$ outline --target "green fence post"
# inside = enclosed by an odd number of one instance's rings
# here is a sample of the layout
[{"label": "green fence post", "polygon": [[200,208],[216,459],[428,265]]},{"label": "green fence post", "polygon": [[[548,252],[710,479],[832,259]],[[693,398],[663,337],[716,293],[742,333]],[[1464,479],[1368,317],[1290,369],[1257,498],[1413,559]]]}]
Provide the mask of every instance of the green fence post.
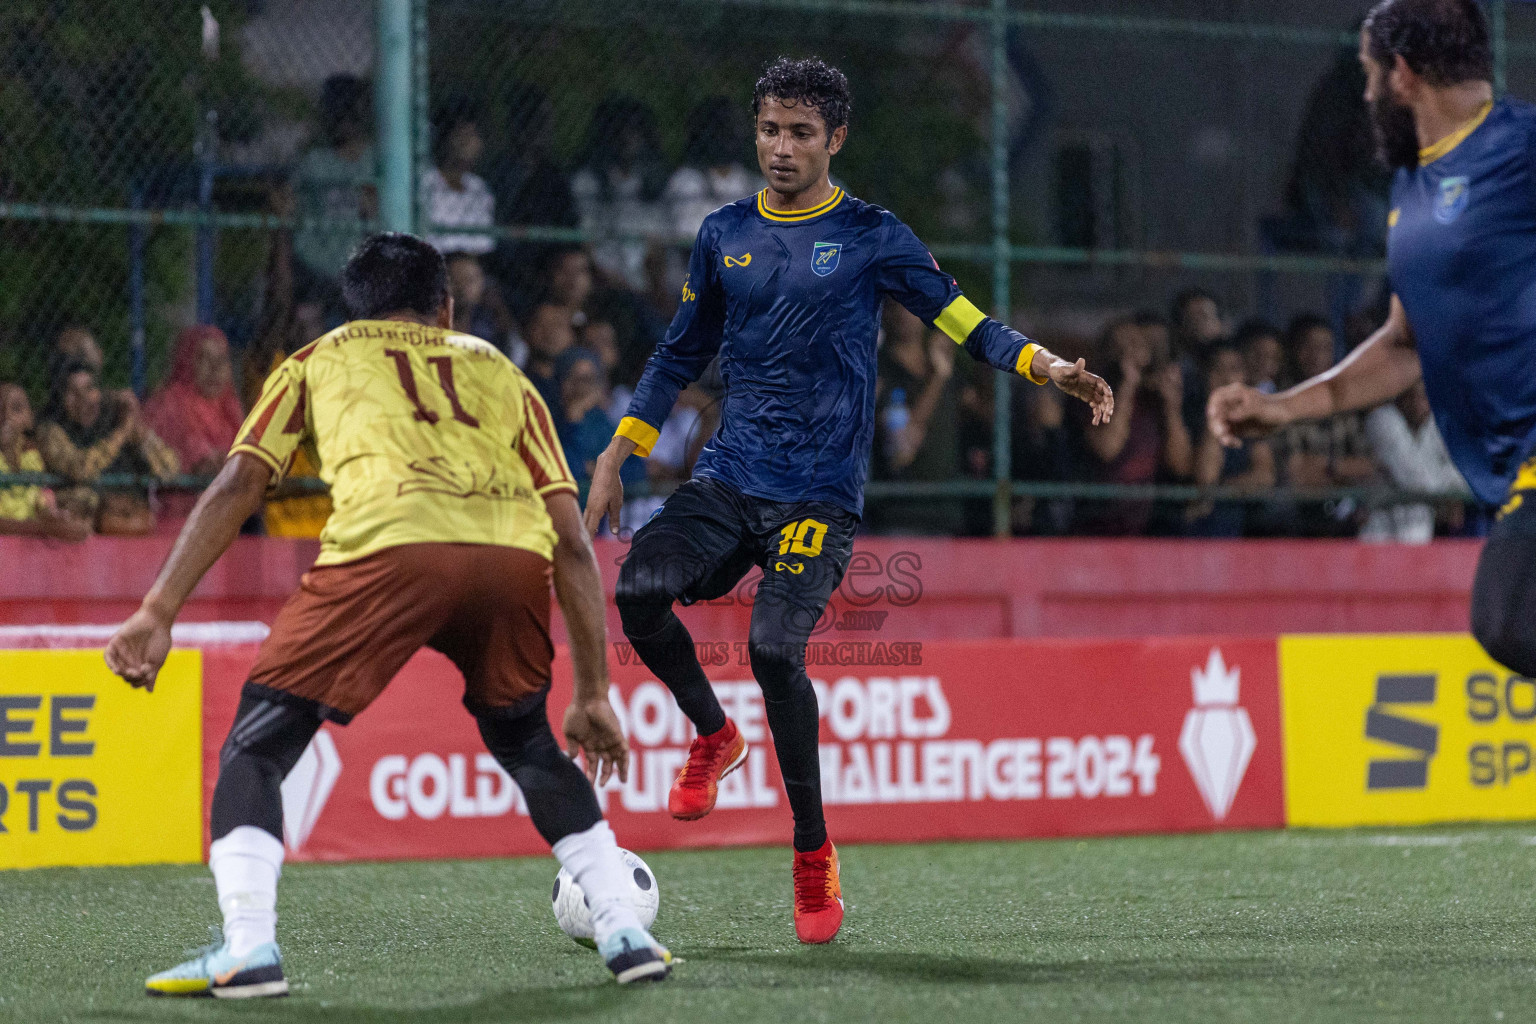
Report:
[{"label": "green fence post", "polygon": [[[431,166],[431,122],[429,104],[429,30],[427,0],[412,0],[414,29],[413,36],[413,106],[414,127],[413,136],[415,169],[424,169]],[[423,232],[430,226],[428,215],[422,205],[424,197],[419,190],[419,173],[413,180],[415,222]]]},{"label": "green fence post", "polygon": [[[1006,34],[1008,24],[1007,0],[992,0],[991,9],[992,50],[991,54],[992,144],[992,210],[993,316],[1006,322],[1010,315],[1010,272],[1009,223],[1010,199],[1008,175],[1009,169]],[[999,537],[1008,537],[1011,526],[1011,374],[999,372],[994,376],[994,483],[993,533]]]},{"label": "green fence post", "polygon": [[412,231],[414,227],[413,92],[413,33],[412,0],[376,0],[376,50],[375,99],[380,177],[379,214],[382,228],[393,231]]}]

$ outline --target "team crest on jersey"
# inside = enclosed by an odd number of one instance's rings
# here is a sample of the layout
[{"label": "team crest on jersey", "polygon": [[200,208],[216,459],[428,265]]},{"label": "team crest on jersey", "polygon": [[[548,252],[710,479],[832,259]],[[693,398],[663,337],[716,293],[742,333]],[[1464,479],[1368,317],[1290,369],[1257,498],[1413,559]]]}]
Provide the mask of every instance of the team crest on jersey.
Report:
[{"label": "team crest on jersey", "polygon": [[1455,176],[1442,179],[1434,207],[1434,216],[1441,224],[1449,224],[1456,220],[1467,207],[1470,193],[1469,178],[1465,176]]},{"label": "team crest on jersey", "polygon": [[842,243],[816,242],[813,248],[812,268],[814,273],[820,276],[826,276],[832,273],[838,266]]}]

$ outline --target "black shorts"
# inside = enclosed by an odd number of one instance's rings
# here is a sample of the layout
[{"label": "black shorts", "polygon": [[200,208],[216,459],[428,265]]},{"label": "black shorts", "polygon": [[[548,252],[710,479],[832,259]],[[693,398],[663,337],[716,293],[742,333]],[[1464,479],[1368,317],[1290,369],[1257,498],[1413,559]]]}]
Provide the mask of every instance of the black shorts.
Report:
[{"label": "black shorts", "polygon": [[720,481],[695,478],[681,485],[636,533],[621,575],[631,584],[639,582],[651,593],[661,592],[685,605],[719,598],[729,593],[754,565],[765,574],[754,599],[753,632],[759,634],[759,621],[775,639],[804,642],[810,635],[849,564],[859,517],[827,501],[780,502],[747,495]]},{"label": "black shorts", "polygon": [[1506,667],[1524,676],[1536,675],[1536,458],[1522,466],[1505,504],[1499,510],[1480,557],[1472,592],[1471,620],[1473,633],[1491,657]]}]

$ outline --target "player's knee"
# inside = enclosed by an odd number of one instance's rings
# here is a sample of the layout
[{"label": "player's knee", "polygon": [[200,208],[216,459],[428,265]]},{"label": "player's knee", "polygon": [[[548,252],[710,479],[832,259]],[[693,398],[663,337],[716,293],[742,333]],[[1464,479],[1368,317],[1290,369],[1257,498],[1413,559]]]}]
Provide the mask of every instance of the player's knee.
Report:
[{"label": "player's knee", "polygon": [[648,566],[632,566],[633,557],[621,572],[616,589],[615,598],[625,633],[630,637],[644,637],[655,633],[664,623],[676,596],[667,584],[663,574]]},{"label": "player's knee", "polygon": [[809,688],[809,681],[804,672],[804,645],[797,642],[754,637],[749,641],[748,650],[751,667],[754,675],[763,689],[766,699],[773,700],[793,699],[797,688]]},{"label": "player's knee", "polygon": [[[551,755],[561,756],[546,720],[541,729],[533,714],[512,714],[510,709],[490,709],[478,712],[475,716],[479,732],[488,750],[509,774],[515,774],[523,765],[549,763]],[[543,706],[541,702],[539,709],[541,718]]]},{"label": "player's knee", "polygon": [[515,776],[524,768],[561,774],[568,770],[574,771],[585,783],[585,778],[564,753],[549,726],[545,700],[541,695],[536,701],[512,707],[484,709],[476,712],[475,717],[480,734],[488,750],[508,773]]},{"label": "player's knee", "polygon": [[221,770],[238,757],[249,757],[275,771],[280,781],[291,771],[319,727],[320,719],[316,713],[292,704],[243,695],[236,718],[220,751]]},{"label": "player's knee", "polygon": [[1473,635],[1491,657],[1502,665],[1522,675],[1536,675],[1536,631],[1531,630],[1529,614],[1532,609],[1521,595],[1507,589],[1477,588],[1473,596],[1471,623]]}]

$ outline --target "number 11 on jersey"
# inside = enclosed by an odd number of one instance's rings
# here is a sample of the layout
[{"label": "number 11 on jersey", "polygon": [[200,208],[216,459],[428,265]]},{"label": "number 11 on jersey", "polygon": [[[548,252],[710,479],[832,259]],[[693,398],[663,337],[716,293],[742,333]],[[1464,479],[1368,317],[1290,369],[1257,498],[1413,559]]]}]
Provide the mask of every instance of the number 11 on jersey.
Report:
[{"label": "number 11 on jersey", "polygon": [[[395,349],[386,349],[384,353],[393,360],[404,392],[415,408],[415,419],[435,425],[440,419],[439,414],[427,407],[421,398],[407,352]],[[448,399],[453,419],[470,427],[480,428],[480,421],[465,410],[461,405],[454,380],[452,358],[448,356],[428,357],[427,362],[435,371],[440,387]]]}]

